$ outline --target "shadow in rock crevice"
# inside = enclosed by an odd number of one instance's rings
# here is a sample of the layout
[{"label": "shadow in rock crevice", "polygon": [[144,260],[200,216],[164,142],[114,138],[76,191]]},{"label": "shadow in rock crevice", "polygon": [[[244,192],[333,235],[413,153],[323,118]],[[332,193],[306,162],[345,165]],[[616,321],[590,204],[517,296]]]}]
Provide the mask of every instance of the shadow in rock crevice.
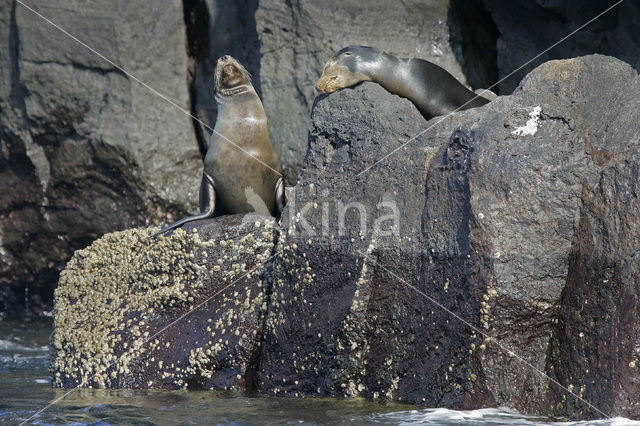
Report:
[{"label": "shadow in rock crevice", "polygon": [[[189,87],[191,114],[198,119],[193,120],[194,132],[203,158],[208,146],[208,139],[216,123],[217,111],[213,88],[213,80],[217,59],[224,55],[231,55],[244,65],[252,76],[253,84],[259,96],[261,96],[260,73],[260,45],[256,27],[255,14],[258,7],[258,0],[241,0],[233,2],[222,0],[183,0],[183,6],[187,40],[187,53],[189,57],[189,66],[187,80]],[[206,124],[210,129],[198,121],[199,120]]]},{"label": "shadow in rock crevice", "polygon": [[[460,64],[469,84],[475,89],[487,88],[498,81],[497,46],[497,40],[500,34],[497,27],[489,13],[485,8],[482,0],[451,0],[449,7],[447,19],[450,32],[450,40],[455,57]],[[497,87],[492,90],[498,94]]]}]

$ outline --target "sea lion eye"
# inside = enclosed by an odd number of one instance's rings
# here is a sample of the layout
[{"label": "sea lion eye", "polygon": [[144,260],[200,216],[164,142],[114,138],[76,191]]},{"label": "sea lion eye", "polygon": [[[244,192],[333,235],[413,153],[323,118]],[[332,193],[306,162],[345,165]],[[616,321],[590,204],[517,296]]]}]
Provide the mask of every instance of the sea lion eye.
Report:
[{"label": "sea lion eye", "polygon": [[348,51],[343,54],[346,56],[351,56],[352,54],[352,52],[350,51]]}]

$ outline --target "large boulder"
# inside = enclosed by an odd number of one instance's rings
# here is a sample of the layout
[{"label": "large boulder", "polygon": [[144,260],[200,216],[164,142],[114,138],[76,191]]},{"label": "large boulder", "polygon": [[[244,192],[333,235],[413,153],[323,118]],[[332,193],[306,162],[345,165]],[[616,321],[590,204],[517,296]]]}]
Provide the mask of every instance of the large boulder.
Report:
[{"label": "large boulder", "polygon": [[[631,66],[612,58],[596,55],[562,61],[551,61],[535,69],[512,96],[501,97],[486,106],[425,122],[412,104],[370,82],[317,99],[313,112],[308,151],[299,181],[284,212],[258,382],[260,388],[278,395],[355,395],[454,408],[475,408],[489,405],[510,406],[525,413],[554,414],[582,417],[610,414],[637,417],[638,379],[635,333],[639,324],[631,313],[625,315],[621,344],[600,344],[597,350],[581,350],[582,363],[559,349],[573,343],[557,330],[582,326],[576,301],[565,300],[577,292],[589,298],[591,317],[608,318],[610,307],[634,291],[633,284],[614,279],[599,279],[606,262],[621,261],[621,271],[633,272],[634,233],[605,241],[621,248],[603,248],[606,260],[581,273],[575,270],[576,260],[570,261],[571,246],[582,247],[583,232],[585,193],[596,191],[602,176],[617,176],[629,202],[634,200],[640,129],[636,116],[640,95],[640,80]],[[587,395],[576,385],[592,364],[600,383]],[[612,217],[603,210],[596,216],[608,221],[619,217],[636,225],[640,219],[636,207],[624,209]],[[586,344],[596,346],[603,331],[593,329]],[[623,313],[596,323],[615,323]],[[623,386],[617,386],[618,375],[627,375]],[[606,301],[595,297],[595,293],[612,295]],[[606,396],[595,398],[598,390],[607,388]]]},{"label": "large boulder", "polygon": [[269,282],[265,280],[266,264],[272,256],[278,229],[274,219],[250,215],[246,216],[228,216],[186,226],[167,237],[152,238],[150,234],[158,228],[140,228],[107,234],[85,249],[77,251],[61,275],[55,298],[55,331],[52,338],[55,353],[53,362],[54,384],[61,387],[89,386],[98,387],[220,389],[244,389],[253,385],[267,304]]},{"label": "large boulder", "polygon": [[529,74],[512,96],[502,97],[483,107],[425,121],[413,104],[369,82],[316,99],[305,165],[277,227],[272,219],[226,217],[191,225],[149,245],[150,230],[132,230],[106,236],[76,254],[65,271],[56,294],[56,384],[121,387],[256,388],[273,394],[292,396],[360,396],[451,408],[512,407],[524,413],[582,418],[615,415],[638,418],[640,395],[637,257],[640,217],[637,198],[640,163],[640,128],[635,116],[640,97],[640,78],[629,65],[609,57],[597,55],[546,63]]},{"label": "large boulder", "polygon": [[[625,155],[602,170],[597,186],[583,187],[579,219],[569,255],[569,266],[566,286],[563,290],[553,331],[546,368],[552,376],[581,395],[597,407],[605,407],[615,413],[624,413],[626,417],[640,418],[640,405],[638,401],[640,394],[640,322],[640,200],[640,157],[636,149],[633,154]],[[563,396],[559,389],[552,387],[554,404],[552,412],[576,418],[595,416],[584,405]]]},{"label": "large boulder", "polygon": [[152,3],[123,1],[111,2],[89,1],[79,8],[73,0],[56,0],[31,4],[35,10],[177,104],[172,105],[16,1],[4,1],[0,6],[1,38],[0,65],[0,195],[0,294],[0,310],[24,309],[24,300],[35,309],[44,309],[51,303],[52,289],[60,266],[76,249],[84,247],[106,232],[165,221],[196,210],[201,160],[190,120],[180,108],[189,109],[189,98],[185,77],[187,66],[184,25],[181,4],[173,2],[158,7]]}]

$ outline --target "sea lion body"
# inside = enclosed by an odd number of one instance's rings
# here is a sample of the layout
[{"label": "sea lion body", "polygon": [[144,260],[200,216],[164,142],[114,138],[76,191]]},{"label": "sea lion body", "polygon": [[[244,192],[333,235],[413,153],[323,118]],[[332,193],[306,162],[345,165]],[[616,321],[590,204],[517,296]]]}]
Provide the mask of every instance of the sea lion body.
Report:
[{"label": "sea lion body", "polygon": [[189,222],[224,214],[255,213],[276,216],[280,214],[284,205],[285,198],[281,164],[276,151],[269,138],[266,115],[261,102],[251,83],[250,75],[239,62],[229,56],[223,56],[218,60],[215,77],[215,89],[218,108],[217,118],[205,158],[199,198],[200,214],[186,217],[159,231],[156,236]]},{"label": "sea lion body", "polygon": [[316,89],[322,93],[331,93],[342,88],[351,86],[363,81],[375,81],[390,92],[406,98],[413,102],[422,114],[427,118],[446,114],[453,111],[479,107],[491,101],[476,94],[468,89],[447,71],[428,61],[415,58],[398,58],[374,48],[363,46],[349,46],[339,51],[327,61],[322,75],[316,84]]},{"label": "sea lion body", "polygon": [[[276,215],[277,211],[274,190],[281,175],[281,166],[277,153],[270,140],[267,125],[267,119],[261,101],[252,86],[247,91],[231,96],[216,95],[218,107],[218,116],[204,162],[204,172],[213,178],[217,197],[216,214],[229,214],[254,212],[256,208],[252,193],[260,197],[271,215]],[[229,140],[233,141],[237,146],[232,145]],[[260,159],[264,164],[259,163],[256,159]]]}]

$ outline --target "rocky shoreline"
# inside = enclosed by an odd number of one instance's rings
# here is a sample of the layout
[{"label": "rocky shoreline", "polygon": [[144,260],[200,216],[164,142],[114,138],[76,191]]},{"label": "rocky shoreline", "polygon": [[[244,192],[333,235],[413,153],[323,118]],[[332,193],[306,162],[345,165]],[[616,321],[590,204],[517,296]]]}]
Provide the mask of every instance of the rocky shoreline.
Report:
[{"label": "rocky shoreline", "polygon": [[[640,219],[639,187],[640,129],[637,119],[640,79],[631,66],[610,57],[596,55],[545,63],[531,72],[511,96],[501,96],[487,106],[425,121],[412,104],[369,82],[316,100],[312,114],[308,150],[299,177],[279,225],[270,220],[227,216],[196,224],[157,243],[176,265],[151,258],[139,264],[111,256],[100,265],[111,272],[90,282],[93,261],[119,249],[128,260],[129,235],[148,236],[150,229],[107,235],[73,258],[62,277],[56,296],[57,386],[85,385],[174,388],[249,388],[284,396],[359,396],[458,409],[505,405],[527,414],[596,418],[611,415],[640,419],[640,348],[638,319]],[[101,349],[79,345],[99,330],[119,343]],[[105,303],[102,281],[117,275],[118,302]],[[72,315],[71,308],[81,301],[87,306],[97,302],[106,309],[104,318],[82,309]],[[161,296],[150,305],[128,295],[150,292]],[[77,299],[72,291],[93,287],[91,298]],[[232,258],[231,278],[215,265]],[[192,323],[180,316],[210,297],[207,305],[194,309]],[[240,279],[219,298],[215,293],[235,277]],[[177,320],[174,325],[147,342],[143,340]],[[175,293],[163,291],[180,282],[183,286]],[[102,318],[116,321],[110,332]],[[132,347],[142,355],[122,356]],[[167,278],[156,285],[154,275]],[[396,153],[376,164],[388,152]],[[149,274],[148,263],[158,266]]]}]

